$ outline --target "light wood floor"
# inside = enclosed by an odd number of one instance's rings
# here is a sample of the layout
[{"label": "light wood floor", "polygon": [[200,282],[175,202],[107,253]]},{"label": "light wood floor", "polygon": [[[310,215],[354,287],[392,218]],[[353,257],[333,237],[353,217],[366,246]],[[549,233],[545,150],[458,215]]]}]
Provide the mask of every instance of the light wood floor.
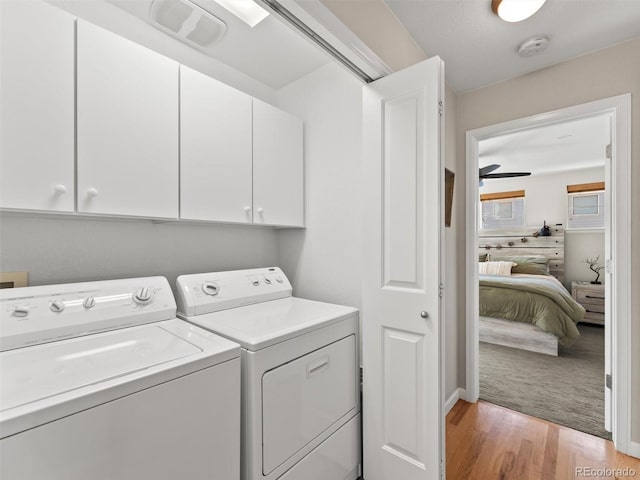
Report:
[{"label": "light wood floor", "polygon": [[[589,477],[575,473],[577,467],[589,467],[593,469],[627,467],[635,470],[635,478],[640,478],[640,460],[615,452],[612,442],[482,401],[474,404],[459,400],[447,416],[446,429],[447,480],[511,480],[563,480]],[[597,478],[615,478],[609,476]]]}]

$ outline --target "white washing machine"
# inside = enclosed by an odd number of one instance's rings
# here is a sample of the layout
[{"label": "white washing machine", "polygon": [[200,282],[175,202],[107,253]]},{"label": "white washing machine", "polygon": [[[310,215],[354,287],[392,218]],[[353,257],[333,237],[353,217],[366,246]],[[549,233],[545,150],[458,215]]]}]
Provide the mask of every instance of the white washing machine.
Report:
[{"label": "white washing machine", "polygon": [[242,345],[242,433],[241,478],[245,480],[349,480],[358,478],[360,459],[360,413],[358,345],[358,311],[352,308],[293,297],[290,283],[279,267],[189,275],[178,277],[178,316]]},{"label": "white washing machine", "polygon": [[238,479],[240,455],[240,347],[235,343],[175,318],[176,304],[167,280],[162,277],[143,278],[0,290],[0,479],[5,480],[113,480]]}]

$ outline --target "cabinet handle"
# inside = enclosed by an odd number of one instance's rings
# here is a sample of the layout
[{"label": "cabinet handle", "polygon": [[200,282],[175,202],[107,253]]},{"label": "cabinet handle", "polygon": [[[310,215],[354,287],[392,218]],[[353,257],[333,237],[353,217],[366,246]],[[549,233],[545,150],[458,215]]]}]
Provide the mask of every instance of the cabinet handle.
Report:
[{"label": "cabinet handle", "polygon": [[245,205],[244,210],[246,213],[250,213],[251,209],[251,207],[247,206],[246,207]]},{"label": "cabinet handle", "polygon": [[264,213],[264,209],[261,207],[260,206],[257,210],[257,212],[260,216],[261,215]]},{"label": "cabinet handle", "polygon": [[92,198],[98,196],[98,190],[94,188],[89,188],[87,191],[87,196]]},{"label": "cabinet handle", "polygon": [[599,299],[603,300],[606,298],[602,297],[596,296],[585,295],[586,298],[595,299]]},{"label": "cabinet handle", "polygon": [[61,184],[57,184],[56,186],[55,184],[54,190],[56,194],[63,194],[67,193],[67,188],[65,185]]}]

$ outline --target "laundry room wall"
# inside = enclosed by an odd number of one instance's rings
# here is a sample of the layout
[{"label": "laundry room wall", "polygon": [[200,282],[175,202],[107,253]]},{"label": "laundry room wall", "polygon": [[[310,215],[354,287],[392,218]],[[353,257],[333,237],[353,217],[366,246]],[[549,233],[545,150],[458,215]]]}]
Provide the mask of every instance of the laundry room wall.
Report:
[{"label": "laundry room wall", "polygon": [[305,182],[305,230],[278,230],[278,241],[280,264],[293,283],[295,294],[302,297],[361,308],[361,248],[362,244],[361,185],[360,174],[361,170],[362,114],[361,90],[363,83],[338,65],[331,63],[309,74],[278,91],[278,103],[280,107],[302,118],[304,122]]},{"label": "laundry room wall", "polygon": [[28,271],[30,285],[38,285],[157,275],[166,276],[174,289],[176,276],[181,274],[278,265],[278,253],[276,233],[272,228],[262,227],[188,223],[154,223],[148,220],[119,220],[67,218],[62,216],[40,216],[32,214],[3,214],[0,218],[0,271]]}]

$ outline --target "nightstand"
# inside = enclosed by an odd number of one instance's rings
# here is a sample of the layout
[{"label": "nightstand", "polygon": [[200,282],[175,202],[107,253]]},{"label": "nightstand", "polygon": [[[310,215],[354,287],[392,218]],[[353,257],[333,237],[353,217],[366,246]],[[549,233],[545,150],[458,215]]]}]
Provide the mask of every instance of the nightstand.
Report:
[{"label": "nightstand", "polygon": [[572,295],[574,299],[584,307],[586,311],[583,322],[601,325],[604,325],[605,297],[604,285],[591,284],[590,282],[572,281]]}]

